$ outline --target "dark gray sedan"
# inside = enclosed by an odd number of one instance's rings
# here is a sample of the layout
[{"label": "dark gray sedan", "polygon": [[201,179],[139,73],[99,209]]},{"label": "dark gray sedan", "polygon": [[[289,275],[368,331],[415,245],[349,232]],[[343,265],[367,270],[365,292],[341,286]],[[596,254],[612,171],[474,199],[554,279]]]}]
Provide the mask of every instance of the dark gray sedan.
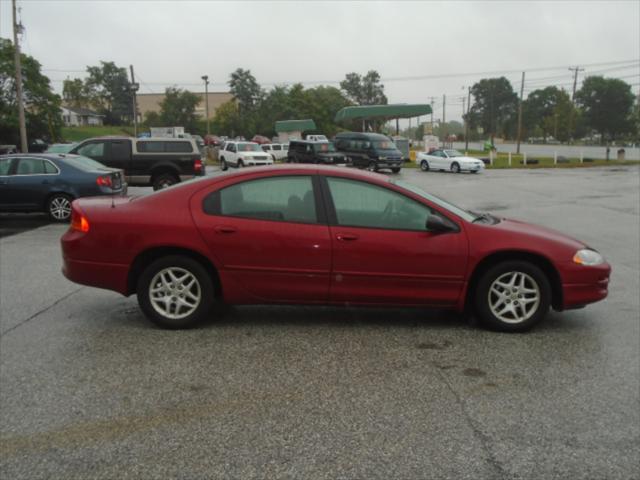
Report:
[{"label": "dark gray sedan", "polygon": [[96,161],[83,156],[63,154],[17,154],[0,156],[0,212],[46,212],[52,220],[60,222],[68,221],[71,214],[71,203],[75,198],[93,196],[126,194],[127,185],[123,180],[123,172],[118,169],[109,168]]}]

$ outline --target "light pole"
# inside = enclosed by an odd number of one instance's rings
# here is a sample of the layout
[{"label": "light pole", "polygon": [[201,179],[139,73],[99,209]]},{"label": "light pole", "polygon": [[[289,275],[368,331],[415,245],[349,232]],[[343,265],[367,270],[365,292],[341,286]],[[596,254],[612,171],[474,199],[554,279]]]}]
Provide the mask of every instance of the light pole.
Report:
[{"label": "light pole", "polygon": [[206,117],[207,135],[211,134],[210,133],[209,112],[208,91],[208,83],[209,85],[208,75],[205,75],[201,77],[205,84],[205,113]]}]

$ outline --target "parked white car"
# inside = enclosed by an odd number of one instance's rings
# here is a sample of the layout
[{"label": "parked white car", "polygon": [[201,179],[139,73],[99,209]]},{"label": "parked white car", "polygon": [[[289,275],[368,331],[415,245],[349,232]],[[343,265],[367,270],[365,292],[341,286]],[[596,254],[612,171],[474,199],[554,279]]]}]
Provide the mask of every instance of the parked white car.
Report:
[{"label": "parked white car", "polygon": [[289,144],[279,144],[275,143],[273,144],[265,144],[261,145],[262,149],[267,153],[270,154],[275,161],[286,160],[288,152]]},{"label": "parked white car", "polygon": [[449,149],[440,149],[430,152],[419,152],[416,159],[417,163],[423,171],[435,170],[450,171],[454,173],[459,173],[464,171],[468,171],[472,173],[476,173],[483,170],[485,166],[482,160],[475,158],[466,156],[457,150]]},{"label": "parked white car", "polygon": [[273,165],[273,158],[268,154],[263,151],[259,144],[253,142],[233,141],[227,141],[219,152],[219,157],[222,170],[227,170],[229,166],[240,168],[247,166],[269,165]]}]

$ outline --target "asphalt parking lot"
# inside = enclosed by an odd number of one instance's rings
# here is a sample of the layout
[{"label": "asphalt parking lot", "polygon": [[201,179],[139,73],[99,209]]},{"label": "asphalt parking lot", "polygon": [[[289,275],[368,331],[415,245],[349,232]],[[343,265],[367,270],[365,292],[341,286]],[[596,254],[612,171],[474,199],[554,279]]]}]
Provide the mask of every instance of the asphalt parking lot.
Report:
[{"label": "asphalt parking lot", "polygon": [[135,298],[72,284],[62,276],[58,239],[67,227],[56,225],[14,227],[13,219],[0,218],[5,233],[0,248],[0,479],[72,478],[381,478],[385,479],[482,478],[637,478],[640,470],[640,249],[640,169],[636,167],[492,171],[463,175],[405,170],[399,176],[462,206],[545,225],[577,237],[603,253],[613,267],[609,299],[581,310],[552,314],[537,328],[528,334],[503,334],[485,331],[447,312],[410,309],[383,310],[291,307],[234,307],[194,331],[165,331],[153,327],[140,313]]}]

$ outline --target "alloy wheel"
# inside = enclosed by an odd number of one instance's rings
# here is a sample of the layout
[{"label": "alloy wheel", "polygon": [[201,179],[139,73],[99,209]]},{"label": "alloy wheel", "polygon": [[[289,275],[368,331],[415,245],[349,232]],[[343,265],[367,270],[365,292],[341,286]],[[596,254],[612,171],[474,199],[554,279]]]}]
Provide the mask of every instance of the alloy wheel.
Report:
[{"label": "alloy wheel", "polygon": [[194,274],[185,269],[177,267],[168,267],[160,271],[154,276],[149,285],[149,299],[152,306],[156,312],[164,317],[175,320],[185,318],[194,312],[198,307],[202,300],[202,293],[200,284]]},{"label": "alloy wheel", "polygon": [[68,197],[62,196],[57,196],[52,199],[49,206],[49,210],[52,217],[56,220],[61,221],[65,220],[69,218],[71,214],[71,202]]},{"label": "alloy wheel", "polygon": [[488,294],[488,303],[491,313],[502,322],[512,324],[516,324],[524,322],[533,316],[536,312],[540,304],[541,298],[540,288],[534,278],[526,273],[517,271],[513,271],[502,274],[494,280],[489,289]]}]

